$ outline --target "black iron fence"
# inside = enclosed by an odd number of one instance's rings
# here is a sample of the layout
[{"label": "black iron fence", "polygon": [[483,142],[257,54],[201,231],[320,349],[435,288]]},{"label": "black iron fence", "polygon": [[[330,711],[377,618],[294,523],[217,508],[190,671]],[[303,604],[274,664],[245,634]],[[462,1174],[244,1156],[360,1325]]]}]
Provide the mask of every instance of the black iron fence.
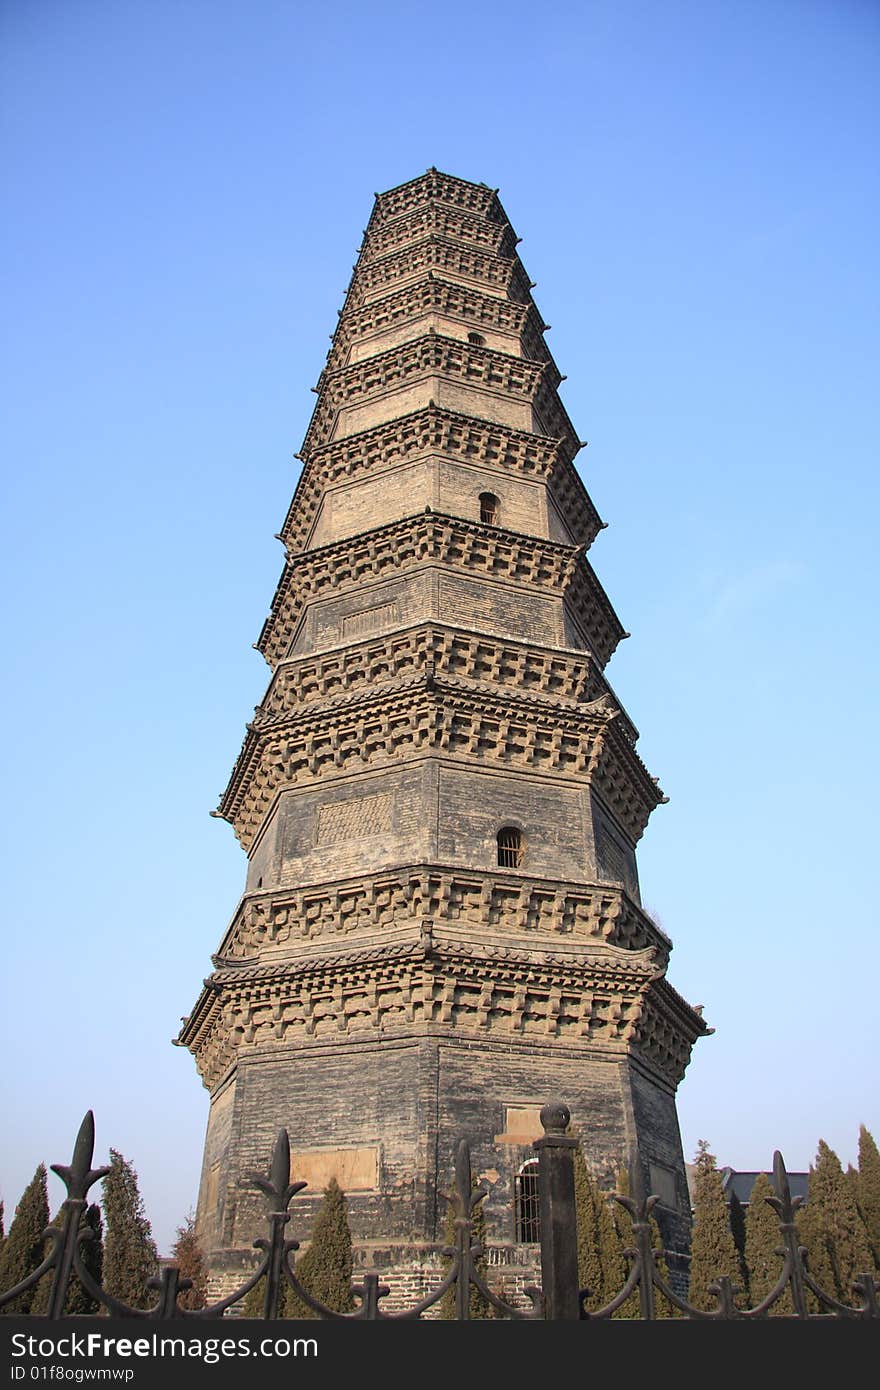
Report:
[{"label": "black iron fence", "polygon": [[658,1294],[683,1318],[705,1320],[761,1319],[775,1313],[798,1319],[875,1319],[880,1317],[880,1283],[870,1271],[853,1280],[854,1303],[846,1304],[824,1291],[809,1274],[806,1249],[799,1244],[794,1216],[803,1199],[792,1198],[782,1156],[776,1151],[772,1179],[775,1195],[766,1199],[779,1216],[779,1278],[770,1293],[754,1307],[740,1306],[739,1289],[724,1275],[709,1287],[717,1306],[701,1310],[677,1293],[660,1273],[652,1240],[651,1213],[659,1198],[646,1193],[641,1159],[636,1151],[631,1155],[629,1195],[611,1194],[632,1218],[633,1246],[625,1251],[630,1270],[618,1294],[601,1309],[586,1311],[587,1290],[579,1288],[573,1151],[578,1141],[567,1133],[571,1114],[563,1103],[552,1103],[541,1110],[543,1137],[536,1141],[540,1219],[541,1286],[525,1289],[532,1307],[517,1309],[489,1288],[477,1267],[482,1250],[474,1238],[474,1213],[487,1191],[473,1184],[468,1144],[462,1140],[457,1152],[454,1192],[446,1199],[454,1204],[454,1244],[443,1251],[450,1264],[447,1274],[427,1296],[404,1312],[383,1312],[380,1302],[389,1292],[371,1272],[351,1288],[358,1304],[353,1312],[337,1313],[314,1298],[298,1281],[294,1259],[300,1243],[287,1234],[292,1198],[307,1185],[291,1179],[289,1138],[286,1130],[279,1131],[267,1176],[252,1175],[267,1204],[268,1234],[253,1243],[263,1254],[255,1273],[228,1297],[196,1311],[180,1307],[179,1296],[192,1286],[171,1264],[149,1285],[157,1290],[157,1302],[149,1309],[132,1308],[95,1282],[82,1258],[82,1243],[95,1238],[91,1228],[81,1222],[90,1188],[110,1170],[92,1167],[95,1125],[90,1111],[82,1121],[70,1165],[51,1165],[66,1186],[61,1223],[44,1232],[51,1252],[27,1278],[0,1295],[0,1309],[52,1273],[52,1285],[46,1315],[50,1320],[63,1317],[69,1283],[74,1273],[86,1291],[110,1316],[143,1319],[216,1319],[241,1302],[264,1280],[262,1318],[276,1319],[286,1286],[320,1318],[338,1320],[416,1320],[454,1290],[455,1318],[468,1320],[472,1286],[499,1317],[513,1319],[606,1320],[637,1294],[641,1320],[656,1318]]}]

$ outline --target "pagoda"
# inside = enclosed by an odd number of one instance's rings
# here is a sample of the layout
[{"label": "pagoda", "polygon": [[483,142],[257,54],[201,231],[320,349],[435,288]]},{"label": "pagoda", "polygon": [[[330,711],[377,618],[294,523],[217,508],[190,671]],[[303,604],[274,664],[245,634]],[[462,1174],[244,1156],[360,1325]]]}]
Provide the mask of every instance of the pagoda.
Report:
[{"label": "pagoda", "polygon": [[264,1203],[249,1175],[264,1168],[279,1126],[290,1131],[294,1174],[310,1184],[296,1205],[301,1236],[332,1174],[346,1191],[357,1258],[392,1286],[392,1302],[420,1289],[436,1268],[456,1143],[464,1136],[489,1191],[485,1206],[493,1265],[528,1271],[535,1238],[533,1149],[544,1101],[565,1099],[595,1175],[608,1184],[637,1142],[669,1251],[686,1251],[691,1217],[674,1095],[705,1022],[666,980],[671,941],[641,907],[635,848],[662,793],[636,753],[637,732],[603,673],[624,631],[586,555],[603,524],[573,464],[581,445],[558,394],[561,379],[498,191],[432,170],[376,198],[301,449],[302,471],[280,535],[287,559],[257,646],[272,671],[217,812],[230,822],[248,857],[246,888],[178,1041],[192,1051],[211,1100],[196,1224],[219,1293],[251,1266]]}]

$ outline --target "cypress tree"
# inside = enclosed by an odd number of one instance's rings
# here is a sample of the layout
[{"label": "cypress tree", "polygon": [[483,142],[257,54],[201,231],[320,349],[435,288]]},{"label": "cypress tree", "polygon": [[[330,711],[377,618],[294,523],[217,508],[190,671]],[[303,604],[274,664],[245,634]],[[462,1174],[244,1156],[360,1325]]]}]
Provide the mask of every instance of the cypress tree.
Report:
[{"label": "cypress tree", "polygon": [[192,1288],[179,1295],[178,1302],[180,1307],[190,1310],[197,1310],[205,1307],[207,1299],[207,1279],[203,1255],[197,1236],[193,1214],[189,1212],[183,1224],[177,1228],[177,1238],[172,1249],[172,1258],[179,1268],[180,1278],[192,1280]]},{"label": "cypress tree", "polygon": [[799,1227],[803,1243],[808,1249],[810,1274],[823,1290],[844,1303],[853,1303],[852,1281],[857,1274],[872,1269],[873,1261],[867,1231],[837,1155],[824,1141],[820,1139],[815,1165],[810,1169],[809,1196]]},{"label": "cypress tree", "polygon": [[[478,1243],[482,1251],[475,1261],[476,1270],[485,1283],[488,1269],[486,1246],[486,1225],[482,1201],[472,1211],[472,1244]],[[469,1286],[469,1316],[471,1320],[491,1319],[500,1315],[472,1282]],[[444,1294],[440,1301],[440,1318],[446,1320],[456,1320],[456,1286],[452,1285]],[[455,1246],[455,1205],[447,1202],[444,1232],[444,1245],[451,1247]],[[452,1261],[448,1261],[444,1273],[448,1273]],[[472,1192],[478,1185],[475,1181],[472,1185]]]},{"label": "cypress tree", "polygon": [[[296,1267],[297,1278],[307,1292],[333,1311],[346,1313],[354,1307],[351,1291],[352,1267],[352,1240],[348,1223],[346,1199],[334,1175],[325,1191],[322,1204],[317,1215],[309,1248]],[[318,1316],[289,1289],[285,1316],[293,1318],[314,1318]]]},{"label": "cypress tree", "polygon": [[861,1124],[859,1135],[858,1203],[866,1228],[876,1267],[880,1270],[880,1153],[871,1133],[865,1126]]},{"label": "cypress tree", "polygon": [[861,1211],[859,1175],[857,1169],[852,1164],[848,1164],[847,1168],[844,1174],[844,1179],[857,1206],[864,1221],[864,1215]]},{"label": "cypress tree", "polygon": [[714,1155],[710,1153],[706,1141],[700,1141],[695,1161],[694,1225],[692,1239],[689,1293],[689,1300],[697,1309],[708,1310],[716,1306],[716,1299],[708,1291],[708,1286],[721,1276],[728,1276],[736,1287],[740,1286],[740,1269],[721,1178]]},{"label": "cypress tree", "polygon": [[[242,1316],[246,1318],[263,1319],[263,1303],[265,1295],[265,1277],[260,1279],[247,1295],[242,1306]],[[283,1281],[281,1286],[278,1307],[278,1317],[282,1318],[295,1315],[287,1312],[288,1299],[293,1297],[292,1291],[287,1283]],[[306,1316],[297,1312],[296,1316]]]},{"label": "cypress tree", "polygon": [[736,1193],[732,1191],[728,1207],[728,1214],[731,1232],[737,1253],[738,1265],[738,1283],[748,1301],[749,1295],[749,1278],[745,1255],[745,1211]]},{"label": "cypress tree", "polygon": [[[619,1203],[610,1203],[619,1265],[619,1275],[613,1294],[619,1293],[631,1266],[622,1252],[636,1247],[632,1219],[628,1211]],[[663,1241],[656,1218],[651,1214],[649,1221],[652,1248],[655,1253],[654,1262],[658,1274],[668,1285],[669,1272],[663,1249]],[[612,1316],[621,1319],[639,1319],[641,1315],[640,1299],[638,1288]],[[680,1314],[660,1293],[655,1284],[655,1319],[677,1318]],[[616,1191],[623,1196],[628,1196],[630,1191],[629,1171],[624,1167],[618,1173]]]},{"label": "cypress tree", "polygon": [[0,1255],[2,1255],[2,1251],[5,1240],[4,1217],[4,1205],[2,1199],[0,1199]]},{"label": "cypress tree", "polygon": [[581,1143],[574,1151],[574,1169],[578,1247],[578,1276],[580,1288],[590,1290],[585,1306],[591,1311],[606,1305],[622,1288],[626,1275],[625,1263],[609,1205],[608,1196],[600,1187],[588,1169]]},{"label": "cypress tree", "polygon": [[[631,1263],[624,1254],[624,1250],[635,1249],[635,1241],[632,1222],[629,1212],[620,1203],[611,1202],[611,1213],[617,1246],[620,1253],[621,1264],[624,1268],[624,1279],[616,1292],[620,1291],[631,1268]],[[637,1289],[613,1315],[616,1319],[638,1319],[640,1315],[640,1301]],[[629,1170],[624,1167],[617,1172],[616,1192],[623,1196],[628,1196],[630,1192]]]},{"label": "cypress tree", "polygon": [[[47,1170],[42,1162],[21,1197],[0,1256],[0,1291],[7,1291],[37,1269],[44,1258],[44,1244],[43,1235],[49,1223],[49,1214],[47,1190]],[[19,1316],[29,1313],[36,1291],[33,1286],[0,1310],[6,1316]]]},{"label": "cypress tree", "polygon": [[[798,1241],[807,1251],[807,1269],[814,1280],[824,1290],[833,1296],[837,1296],[837,1288],[833,1266],[826,1236],[826,1223],[821,1194],[821,1187],[817,1185],[816,1164],[809,1168],[808,1189],[808,1200],[806,1206],[799,1211],[797,1219]],[[815,1313],[827,1310],[808,1292],[808,1312]]]},{"label": "cypress tree", "polygon": [[588,1170],[580,1142],[573,1152],[577,1232],[578,1266],[578,1280],[580,1289],[588,1291],[586,1306],[590,1309],[595,1309],[603,1305],[604,1281],[600,1245],[598,1218],[598,1190]]},{"label": "cypress tree", "polygon": [[[103,1225],[98,1205],[91,1205],[81,1214],[80,1227],[88,1226],[94,1234],[94,1238],[82,1241],[79,1247],[82,1261],[96,1283],[101,1284],[103,1265]],[[84,1289],[74,1269],[69,1280],[64,1310],[64,1316],[95,1316],[101,1311],[101,1305]],[[31,1316],[47,1314],[55,1273],[54,1269],[47,1272],[37,1286],[30,1312]],[[65,1211],[62,1207],[50,1223],[61,1231],[65,1221]],[[48,1240],[45,1244],[44,1257],[51,1252],[52,1242]]]},{"label": "cypress tree", "polygon": [[603,1304],[609,1303],[621,1290],[626,1280],[627,1266],[613,1216],[610,1194],[597,1186],[597,1222],[603,1281],[602,1293]]},{"label": "cypress tree", "polygon": [[[452,1202],[447,1201],[446,1206],[444,1224],[444,1248],[455,1248],[455,1226],[456,1208]],[[454,1320],[456,1316],[455,1293],[455,1285],[452,1285],[443,1295],[440,1301],[440,1318],[444,1320]],[[449,1274],[452,1267],[452,1259],[448,1258],[444,1264],[444,1277]]]},{"label": "cypress tree", "polygon": [[262,1317],[262,1305],[263,1291],[265,1280],[261,1279],[247,1294],[241,1307],[241,1317],[249,1319]]},{"label": "cypress tree", "polygon": [[[94,1281],[100,1285],[103,1278],[104,1246],[103,1241],[103,1223],[100,1208],[97,1204],[90,1204],[83,1215],[83,1224],[89,1226],[93,1233],[93,1238],[81,1242],[80,1249],[82,1262]],[[77,1279],[72,1279],[68,1291],[68,1312],[86,1315],[98,1314],[101,1305],[88,1294]]]},{"label": "cypress tree", "polygon": [[[768,1295],[779,1279],[783,1266],[783,1258],[775,1252],[783,1247],[777,1212],[765,1200],[775,1194],[768,1173],[759,1173],[753,1186],[745,1222],[745,1259],[748,1272],[750,1305],[755,1306]],[[790,1315],[795,1312],[788,1287],[770,1310],[772,1316]]]},{"label": "cypress tree", "polygon": [[158,1295],[147,1286],[147,1281],[158,1273],[158,1255],[139,1191],[136,1171],[120,1152],[110,1149],[110,1170],[103,1180],[103,1202],[106,1231],[104,1258],[104,1286],[106,1291],[132,1307],[144,1309],[154,1304]]}]

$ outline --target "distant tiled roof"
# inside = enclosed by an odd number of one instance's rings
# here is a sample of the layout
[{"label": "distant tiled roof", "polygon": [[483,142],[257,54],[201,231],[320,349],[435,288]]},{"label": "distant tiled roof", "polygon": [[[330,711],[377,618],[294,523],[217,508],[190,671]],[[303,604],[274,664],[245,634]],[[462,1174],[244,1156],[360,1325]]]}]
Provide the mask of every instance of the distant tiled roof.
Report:
[{"label": "distant tiled roof", "polygon": [[[728,1201],[734,1194],[742,1205],[748,1205],[754,1184],[759,1175],[757,1171],[738,1171],[724,1167],[721,1171],[725,1195]],[[789,1172],[788,1176],[790,1191],[793,1198],[799,1196],[806,1199],[808,1195],[808,1172]]]},{"label": "distant tiled roof", "polygon": [[[748,1206],[752,1189],[760,1171],[738,1171],[728,1167],[719,1169],[726,1198],[729,1202],[734,1195],[743,1206]],[[808,1182],[809,1174],[805,1172],[787,1172],[792,1197],[800,1196],[806,1200],[808,1195]],[[696,1164],[685,1164],[690,1200],[693,1207]]]}]

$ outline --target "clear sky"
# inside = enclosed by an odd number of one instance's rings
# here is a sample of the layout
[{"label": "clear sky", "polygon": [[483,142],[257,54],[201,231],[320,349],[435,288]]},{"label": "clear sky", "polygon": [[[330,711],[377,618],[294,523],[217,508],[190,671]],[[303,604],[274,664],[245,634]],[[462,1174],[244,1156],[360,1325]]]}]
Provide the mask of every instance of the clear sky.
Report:
[{"label": "clear sky", "polygon": [[578,3],[308,4],[294,0],[6,0],[0,9],[3,170],[3,542],[4,1028],[2,1193],[9,1213],[38,1161],[66,1162],[81,1113],[94,1106],[100,1153],[112,1144],[134,1161],[162,1249],[195,1200],[208,1101],[189,1054],[169,1045],[198,992],[244,882],[244,857],[226,823],[210,819],[269,673],[253,650],[283,561],[278,542],[320,371],[374,195],[433,166],[500,188],[561,371],[566,408],[589,447],[579,458],[586,484],[608,525],[590,556],[631,638],[613,659],[608,675],[642,733],[639,750],[671,800],[656,811],[639,851],[644,900],[675,941],[669,978],[718,1031],[698,1046],[678,1098],[686,1157],[705,1136],[722,1163],[766,1167],[777,1145],[792,1169],[808,1166],[820,1135],[852,1162],[861,1121],[880,1139],[877,1050],[877,835],[878,83],[880,8],[873,0],[582,0]]}]

